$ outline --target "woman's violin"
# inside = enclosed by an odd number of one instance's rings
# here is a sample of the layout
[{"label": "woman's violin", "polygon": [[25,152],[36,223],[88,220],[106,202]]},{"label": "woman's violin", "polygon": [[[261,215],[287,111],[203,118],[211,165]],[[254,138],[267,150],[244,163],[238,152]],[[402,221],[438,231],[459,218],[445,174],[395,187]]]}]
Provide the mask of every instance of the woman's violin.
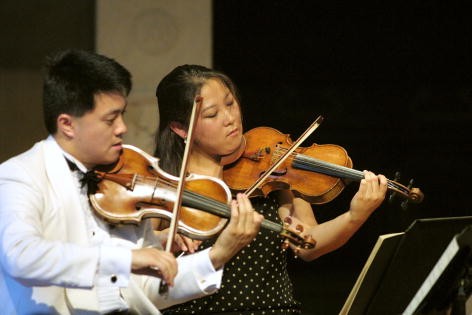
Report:
[{"label": "woman's violin", "polygon": [[[251,196],[266,195],[274,190],[291,189],[296,196],[300,197],[313,204],[321,204],[329,202],[339,195],[349,180],[359,181],[364,178],[363,172],[352,169],[352,162],[345,149],[337,145],[331,144],[318,145],[314,144],[309,147],[298,147],[284,161],[278,168],[271,172],[267,178]],[[245,150],[240,150],[240,158],[225,166],[223,178],[233,192],[241,192],[246,190],[276,162],[292,145],[292,141],[289,136],[269,127],[258,127],[245,132],[244,137]],[[388,189],[414,203],[421,203],[424,194],[417,188],[406,187],[392,180],[388,180]]]},{"label": "woman's violin", "polygon": [[[110,223],[121,224],[131,223],[136,224],[147,218],[158,218],[169,220],[173,217],[172,211],[176,196],[176,190],[178,178],[163,171],[158,165],[158,159],[137,148],[130,145],[124,145],[122,154],[117,162],[111,165],[105,166],[95,171],[98,181],[96,191],[90,194],[89,198],[93,207],[99,215]],[[194,239],[204,240],[212,237],[222,230],[231,214],[231,192],[225,183],[217,178],[194,174],[190,174],[185,181],[178,225],[178,231]],[[264,220],[261,226],[280,234],[284,240],[283,248],[287,248],[290,243],[305,249],[314,248],[315,242],[309,235],[304,235],[302,223],[291,218],[287,218],[284,225]]]}]

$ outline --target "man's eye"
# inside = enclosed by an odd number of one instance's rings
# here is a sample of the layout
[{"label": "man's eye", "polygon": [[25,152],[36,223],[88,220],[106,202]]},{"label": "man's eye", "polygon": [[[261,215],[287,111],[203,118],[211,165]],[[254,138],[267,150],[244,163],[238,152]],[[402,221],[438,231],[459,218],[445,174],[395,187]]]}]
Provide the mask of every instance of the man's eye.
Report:
[{"label": "man's eye", "polygon": [[105,122],[110,125],[112,125],[116,119],[116,117],[110,119],[106,119]]}]

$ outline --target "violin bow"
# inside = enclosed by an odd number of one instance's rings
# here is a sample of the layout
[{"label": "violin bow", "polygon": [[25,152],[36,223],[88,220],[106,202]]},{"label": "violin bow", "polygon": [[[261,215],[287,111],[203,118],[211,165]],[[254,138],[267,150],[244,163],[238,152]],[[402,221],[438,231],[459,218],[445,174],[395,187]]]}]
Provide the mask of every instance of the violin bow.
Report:
[{"label": "violin bow", "polygon": [[[173,215],[170,224],[168,237],[165,250],[166,252],[170,252],[172,245],[174,241],[177,230],[178,221],[180,216],[180,210],[182,202],[182,198],[184,189],[184,183],[186,176],[187,172],[189,155],[193,144],[193,131],[196,125],[197,119],[197,114],[199,113],[202,99],[199,95],[194,100],[190,121],[189,127],[185,141],[186,143],[183,157],[180,172],[178,184],[176,190],[176,199],[173,206]],[[159,292],[162,296],[168,293],[168,285],[163,281],[161,281]]]},{"label": "violin bow", "polygon": [[323,122],[324,118],[320,115],[312,124],[292,145],[286,152],[279,157],[271,167],[264,172],[262,176],[261,176],[254,182],[252,186],[248,188],[245,192],[246,196],[250,196],[259,185],[276,169],[300,146],[302,142],[306,140],[319,126]]}]

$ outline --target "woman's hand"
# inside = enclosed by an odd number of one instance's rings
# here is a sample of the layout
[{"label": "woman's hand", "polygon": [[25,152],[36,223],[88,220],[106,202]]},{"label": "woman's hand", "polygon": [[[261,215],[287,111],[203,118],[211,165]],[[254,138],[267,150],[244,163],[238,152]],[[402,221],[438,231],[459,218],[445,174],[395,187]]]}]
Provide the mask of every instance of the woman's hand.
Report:
[{"label": "woman's hand", "polygon": [[235,200],[232,201],[231,208],[231,217],[229,223],[221,233],[210,251],[210,258],[215,269],[219,269],[243,248],[253,240],[259,231],[263,216],[259,214],[254,210],[248,197],[244,194],[238,194]]},{"label": "woman's hand", "polygon": [[[193,253],[197,251],[202,241],[198,240],[194,240],[186,236],[179,234],[175,234],[174,241],[171,250],[174,254],[180,252]],[[166,249],[166,245],[168,238],[169,228],[159,231],[155,231],[155,235],[156,234],[160,240],[162,247]]]},{"label": "woman's hand", "polygon": [[351,219],[354,221],[358,221],[362,222],[366,220],[374,210],[378,208],[384,200],[387,190],[387,180],[385,176],[381,175],[376,175],[373,173],[368,171],[364,171],[364,179],[360,181],[359,189],[351,201],[350,208]]}]

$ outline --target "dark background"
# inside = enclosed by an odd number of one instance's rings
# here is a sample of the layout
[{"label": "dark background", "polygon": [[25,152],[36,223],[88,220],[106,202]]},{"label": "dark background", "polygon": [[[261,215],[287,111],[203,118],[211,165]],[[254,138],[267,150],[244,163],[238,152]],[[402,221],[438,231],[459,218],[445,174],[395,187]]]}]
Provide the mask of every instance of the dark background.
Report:
[{"label": "dark background", "polygon": [[42,96],[42,73],[45,56],[62,49],[77,48],[93,50],[95,41],[95,0],[76,1],[72,0],[0,0],[0,76],[0,163],[8,158],[29,149],[33,143],[47,137],[47,132],[43,125],[41,100]]},{"label": "dark background", "polygon": [[[239,87],[245,109],[245,123],[247,131],[257,126],[271,126],[295,139],[321,114],[326,119],[303,146],[315,143],[340,145],[346,149],[357,170],[369,169],[393,179],[396,170],[401,173],[400,183],[406,184],[414,177],[414,185],[425,193],[425,202],[402,210],[399,201],[383,204],[346,246],[313,262],[307,263],[292,259],[290,268],[295,284],[295,294],[302,301],[305,314],[338,314],[379,234],[403,231],[417,218],[472,215],[469,203],[470,156],[472,149],[469,130],[472,125],[472,57],[470,9],[455,2],[423,1],[399,1],[375,5],[347,4],[314,1],[278,0],[220,0],[214,2],[214,66],[230,75]],[[0,52],[0,71],[15,69],[38,70],[47,53],[62,48],[94,49],[94,1],[40,0],[0,0],[0,37],[4,40]],[[41,121],[23,107],[16,107],[14,117],[4,114],[10,100],[33,89],[26,80],[18,83],[18,88],[6,91],[1,100],[2,143],[15,143],[17,135],[35,135],[37,141],[45,135]],[[347,210],[349,202],[357,188],[357,182],[347,186],[340,196],[328,204],[313,207],[319,221],[328,220]],[[23,101],[38,107],[40,91],[36,86],[32,97]],[[22,125],[5,128],[11,119],[23,121]],[[10,149],[5,146],[0,149],[5,152]]]},{"label": "dark background", "polygon": [[[346,246],[313,262],[290,261],[296,296],[302,301],[305,314],[338,314],[379,234],[403,231],[417,218],[461,216],[472,214],[469,203],[468,181],[471,174],[470,155],[472,148],[469,129],[472,125],[472,87],[471,83],[472,58],[470,10],[457,4],[413,1],[367,6],[310,1],[242,1],[214,1],[214,66],[230,75],[239,87],[244,108],[246,130],[259,126],[270,126],[290,135],[294,141],[320,114],[326,119],[303,146],[317,144],[337,144],[345,147],[357,170],[369,169],[393,179],[396,171],[401,173],[400,182],[407,185],[411,177],[425,195],[423,203],[402,210],[399,201],[392,203],[385,202]],[[313,207],[319,221],[329,220],[348,209],[349,202],[358,187],[356,182],[346,188],[340,196],[328,204]],[[412,268],[420,262],[412,262]]]}]

